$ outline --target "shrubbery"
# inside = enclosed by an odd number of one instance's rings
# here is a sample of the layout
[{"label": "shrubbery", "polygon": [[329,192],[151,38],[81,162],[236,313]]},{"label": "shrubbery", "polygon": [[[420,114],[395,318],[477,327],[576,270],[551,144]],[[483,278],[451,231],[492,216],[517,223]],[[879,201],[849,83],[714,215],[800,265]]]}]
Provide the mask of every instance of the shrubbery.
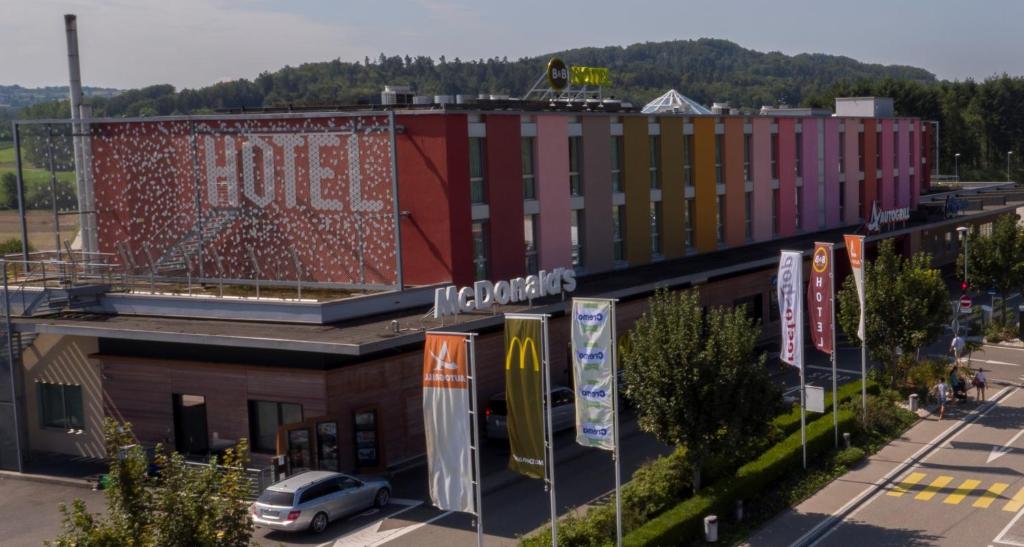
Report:
[{"label": "shrubbery", "polygon": [[846,468],[852,468],[862,461],[866,456],[866,452],[859,447],[851,446],[851,447],[843,450],[838,453],[835,458],[835,463],[843,466]]}]

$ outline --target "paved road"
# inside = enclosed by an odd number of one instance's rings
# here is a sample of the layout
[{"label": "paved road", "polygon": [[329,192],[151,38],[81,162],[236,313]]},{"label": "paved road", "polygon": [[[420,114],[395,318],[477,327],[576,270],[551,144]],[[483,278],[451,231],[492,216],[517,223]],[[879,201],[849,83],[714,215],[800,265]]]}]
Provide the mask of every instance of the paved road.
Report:
[{"label": "paved road", "polygon": [[60,532],[61,517],[57,507],[60,502],[69,503],[76,498],[84,500],[92,511],[100,511],[105,501],[103,493],[79,487],[66,486],[0,477],[0,545],[14,547],[42,545],[44,541],[53,541]]}]

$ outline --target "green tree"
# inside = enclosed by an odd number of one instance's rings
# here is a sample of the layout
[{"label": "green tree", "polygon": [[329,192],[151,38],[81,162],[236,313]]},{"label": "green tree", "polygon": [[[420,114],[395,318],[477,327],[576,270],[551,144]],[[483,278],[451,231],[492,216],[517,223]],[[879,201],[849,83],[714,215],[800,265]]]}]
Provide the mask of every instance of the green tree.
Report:
[{"label": "green tree", "polygon": [[[994,289],[1003,297],[1001,305],[1002,317],[1007,318],[1006,297],[1012,291],[1024,288],[1024,228],[1018,225],[1016,214],[1007,214],[1001,216],[995,221],[990,235],[979,235],[976,229],[970,234],[968,244],[968,277],[972,285],[980,290]],[[957,260],[957,271],[962,273],[964,256],[962,248]]]},{"label": "green tree", "polygon": [[[951,312],[947,290],[938,269],[931,268],[931,257],[926,253],[918,253],[909,259],[896,255],[893,239],[880,241],[877,260],[864,263],[866,310],[866,344],[871,357],[884,365],[893,385],[903,379],[909,361],[900,357],[913,355],[924,345],[940,335]],[[837,296],[839,302],[838,319],[841,327],[850,339],[856,339],[859,321],[859,302],[853,276],[846,278]]]},{"label": "green tree", "polygon": [[0,199],[2,199],[2,207],[8,209],[17,209],[18,205],[17,184],[17,176],[12,172],[5,172],[0,177]]},{"label": "green tree", "polygon": [[108,483],[106,491],[107,509],[105,517],[90,513],[82,500],[74,500],[70,507],[61,503],[60,510],[63,516],[63,532],[52,544],[62,547],[166,546],[179,547],[193,546],[202,547],[226,546],[239,547],[249,545],[252,529],[246,499],[249,483],[244,470],[248,460],[248,443],[243,439],[236,448],[227,450],[220,463],[214,457],[207,468],[188,467],[180,454],[166,452],[161,445],[156,448],[157,479],[148,475],[150,460],[145,450],[135,443],[130,424],[123,425],[107,418],[104,428],[109,464]]},{"label": "green tree", "polygon": [[771,382],[764,364],[766,355],[757,353],[755,345],[761,331],[759,323],[748,317],[744,309],[714,308],[704,315],[698,291],[672,292],[660,290],[649,300],[650,308],[637,322],[629,334],[627,350],[623,357],[627,397],[636,405],[641,429],[653,434],[664,443],[686,447],[694,469],[694,489],[700,489],[700,466],[712,456],[734,452],[752,439],[766,434],[770,420],[780,408],[782,398]]}]

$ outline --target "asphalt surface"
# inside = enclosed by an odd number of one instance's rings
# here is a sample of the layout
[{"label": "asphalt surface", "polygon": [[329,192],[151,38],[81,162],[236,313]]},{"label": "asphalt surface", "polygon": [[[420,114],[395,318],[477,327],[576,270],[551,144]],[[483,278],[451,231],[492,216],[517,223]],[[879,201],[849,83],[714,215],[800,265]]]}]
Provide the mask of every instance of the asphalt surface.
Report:
[{"label": "asphalt surface", "polygon": [[75,499],[83,499],[91,511],[98,512],[103,508],[105,501],[103,493],[79,487],[61,485],[0,477],[0,545],[14,547],[42,545],[46,541],[53,541],[60,533],[61,516],[58,507],[61,502],[69,504]]}]

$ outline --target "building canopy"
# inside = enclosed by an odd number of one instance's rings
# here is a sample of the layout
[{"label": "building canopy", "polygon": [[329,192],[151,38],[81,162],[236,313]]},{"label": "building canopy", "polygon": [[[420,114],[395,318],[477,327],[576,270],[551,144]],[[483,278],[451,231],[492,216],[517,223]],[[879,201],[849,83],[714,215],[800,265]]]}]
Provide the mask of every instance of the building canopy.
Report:
[{"label": "building canopy", "polygon": [[681,94],[674,89],[668,90],[668,92],[646,104],[642,109],[642,113],[649,114],[674,112],[688,114],[713,114],[710,110],[697,102]]}]

